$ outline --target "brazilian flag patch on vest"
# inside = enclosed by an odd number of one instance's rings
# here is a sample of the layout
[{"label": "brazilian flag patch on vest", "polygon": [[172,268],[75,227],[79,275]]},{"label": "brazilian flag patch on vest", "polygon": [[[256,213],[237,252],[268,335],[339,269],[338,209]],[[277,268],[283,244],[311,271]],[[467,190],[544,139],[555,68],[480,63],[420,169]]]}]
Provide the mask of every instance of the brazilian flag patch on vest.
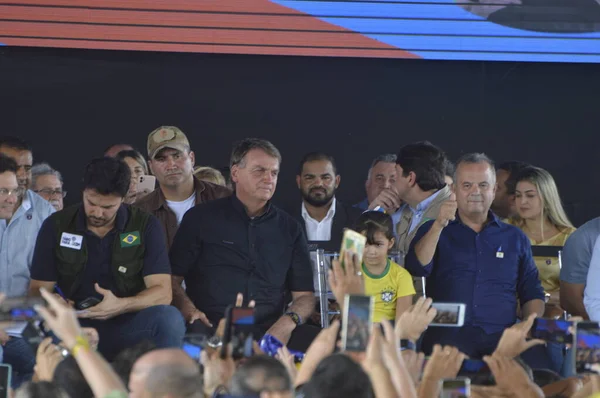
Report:
[{"label": "brazilian flag patch on vest", "polygon": [[139,231],[135,231],[131,232],[120,234],[120,243],[122,248],[125,247],[129,247],[136,246],[140,245],[141,241],[139,233]]}]

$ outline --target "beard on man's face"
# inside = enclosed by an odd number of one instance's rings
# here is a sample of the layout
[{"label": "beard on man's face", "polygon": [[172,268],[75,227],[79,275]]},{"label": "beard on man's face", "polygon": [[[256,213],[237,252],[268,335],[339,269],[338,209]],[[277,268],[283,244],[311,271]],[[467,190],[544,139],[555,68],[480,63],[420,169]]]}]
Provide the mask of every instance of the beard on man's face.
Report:
[{"label": "beard on man's face", "polygon": [[308,192],[303,190],[302,193],[303,199],[309,204],[316,207],[322,207],[327,205],[331,201],[335,194],[335,188],[329,193],[326,188],[322,187],[314,187],[310,189],[309,188]]}]

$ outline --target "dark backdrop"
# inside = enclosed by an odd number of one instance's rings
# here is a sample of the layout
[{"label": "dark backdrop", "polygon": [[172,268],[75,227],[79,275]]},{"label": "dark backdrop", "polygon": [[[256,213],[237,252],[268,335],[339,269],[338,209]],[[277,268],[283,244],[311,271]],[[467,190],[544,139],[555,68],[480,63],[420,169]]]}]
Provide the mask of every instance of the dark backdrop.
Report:
[{"label": "dark backdrop", "polygon": [[43,49],[0,47],[0,108],[2,116],[2,134],[20,135],[34,143],[34,161],[47,161],[63,173],[71,202],[78,200],[83,165],[113,142],[128,142],[143,150],[148,132],[161,125],[177,125],[187,134],[197,155],[197,163],[220,167],[227,165],[232,142],[251,135],[269,139],[279,147],[284,159],[276,198],[279,203],[300,203],[294,179],[298,161],[305,152],[319,150],[334,154],[343,180],[337,197],[352,203],[364,198],[364,182],[371,159],[381,152],[394,152],[403,144],[427,139],[444,148],[453,160],[464,152],[484,151],[496,160],[522,159],[548,169],[556,179],[569,213],[577,225],[600,214],[600,177],[598,139],[600,128],[600,64],[506,63],[410,60],[251,56]]}]

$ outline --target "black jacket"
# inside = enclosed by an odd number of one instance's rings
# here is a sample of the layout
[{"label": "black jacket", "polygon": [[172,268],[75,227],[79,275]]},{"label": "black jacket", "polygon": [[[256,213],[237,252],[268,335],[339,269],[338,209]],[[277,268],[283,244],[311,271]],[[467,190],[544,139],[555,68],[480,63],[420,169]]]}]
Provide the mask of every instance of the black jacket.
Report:
[{"label": "black jacket", "polygon": [[[308,241],[309,245],[309,250],[313,251],[318,248],[322,248],[327,251],[338,252],[340,249],[344,228],[352,228],[354,223],[362,213],[361,210],[350,205],[347,205],[341,202],[336,198],[336,208],[332,224],[331,237],[331,241]],[[290,216],[291,215],[299,221],[306,236],[306,225],[301,212],[301,204],[299,204],[289,211]]]}]

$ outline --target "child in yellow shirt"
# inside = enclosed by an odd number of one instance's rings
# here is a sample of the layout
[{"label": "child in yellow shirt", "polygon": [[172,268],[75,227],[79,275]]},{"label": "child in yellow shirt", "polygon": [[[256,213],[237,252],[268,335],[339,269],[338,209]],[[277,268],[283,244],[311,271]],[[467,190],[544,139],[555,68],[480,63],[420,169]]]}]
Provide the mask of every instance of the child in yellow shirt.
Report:
[{"label": "child in yellow shirt", "polygon": [[402,267],[388,258],[388,252],[394,245],[393,222],[391,216],[379,211],[367,211],[360,216],[353,229],[367,237],[367,241],[363,257],[362,271],[365,282],[365,294],[374,297],[374,307],[373,322],[380,322],[383,318],[395,322],[402,313],[412,305],[412,301],[415,291],[411,275]]}]

